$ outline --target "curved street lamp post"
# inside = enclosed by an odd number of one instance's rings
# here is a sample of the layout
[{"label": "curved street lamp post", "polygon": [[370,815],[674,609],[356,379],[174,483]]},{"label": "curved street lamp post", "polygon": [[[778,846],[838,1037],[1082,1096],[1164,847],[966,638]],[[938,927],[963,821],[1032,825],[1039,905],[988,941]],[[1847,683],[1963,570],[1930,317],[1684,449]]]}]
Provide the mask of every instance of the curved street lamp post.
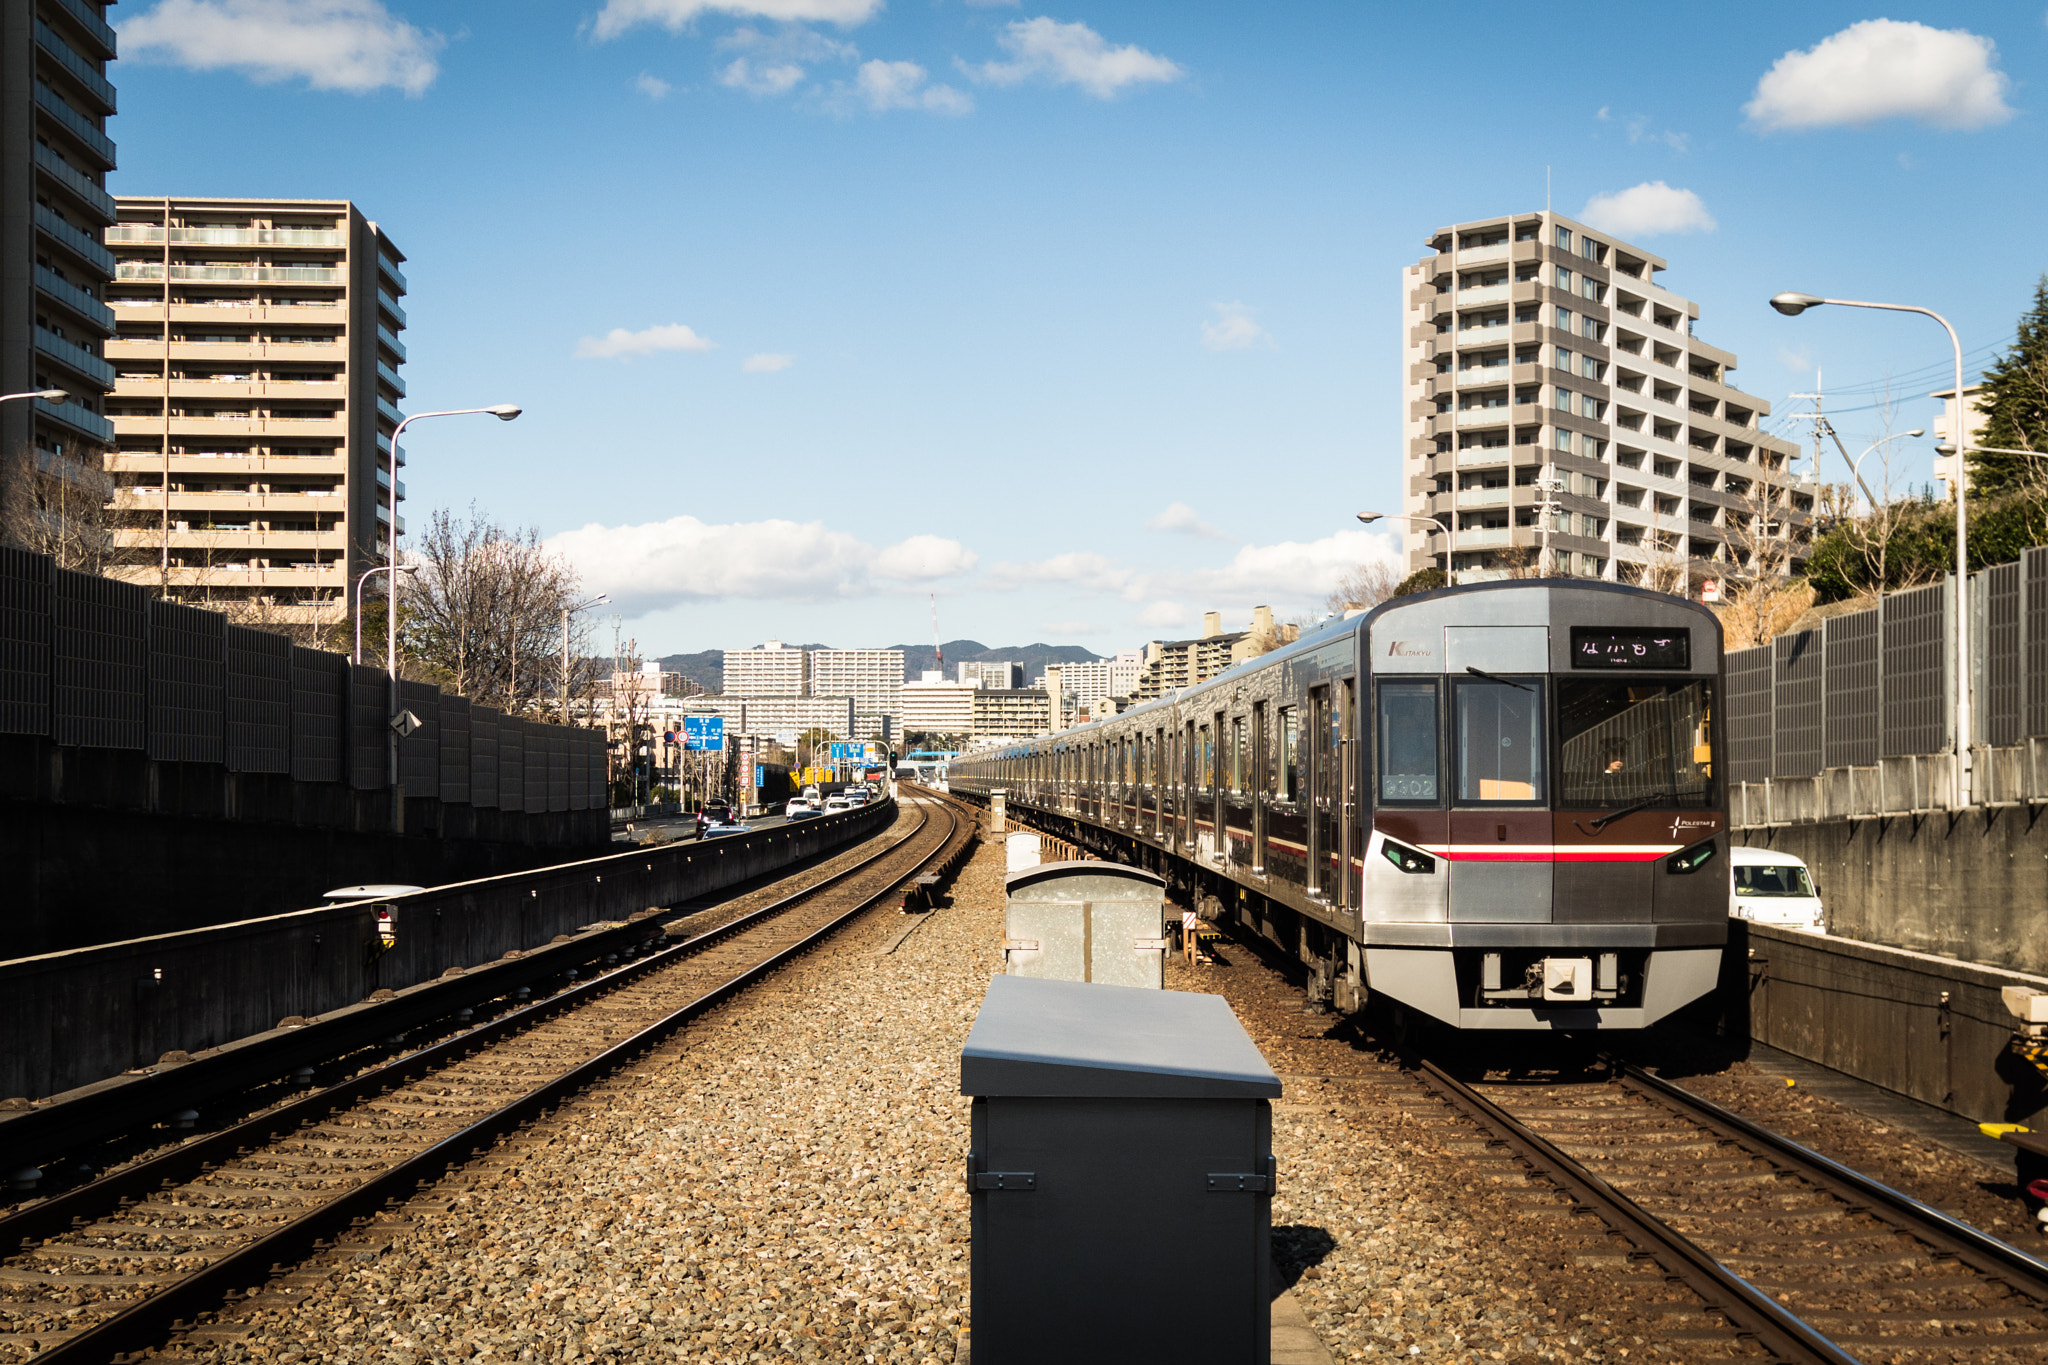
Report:
[{"label": "curved street lamp post", "polygon": [[1356,514],[1357,520],[1368,525],[1380,519],[1395,519],[1432,525],[1443,531],[1446,536],[1445,572],[1447,585],[1456,586],[1454,561],[1455,533],[1445,522],[1436,517],[1401,514],[1387,514],[1375,512],[1361,512]]},{"label": "curved street lamp post", "polygon": [[1929,317],[1944,327],[1953,349],[1957,421],[1953,439],[1956,447],[1956,593],[1952,606],[1954,619],[1953,804],[1958,811],[1968,806],[1973,796],[1971,761],[1972,708],[1968,620],[1967,463],[1968,438],[1963,350],[1954,327],[1938,312],[1921,306],[1826,298],[1789,290],[1771,298],[1770,307],[1791,318],[1817,306],[1836,306],[1913,313]]}]

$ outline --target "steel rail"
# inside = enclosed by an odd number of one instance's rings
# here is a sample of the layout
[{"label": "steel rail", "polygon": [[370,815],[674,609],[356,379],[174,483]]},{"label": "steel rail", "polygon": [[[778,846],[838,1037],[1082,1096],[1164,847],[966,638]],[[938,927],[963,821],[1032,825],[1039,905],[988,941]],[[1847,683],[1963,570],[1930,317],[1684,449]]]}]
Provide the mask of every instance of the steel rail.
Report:
[{"label": "steel rail", "polygon": [[1497,1133],[1505,1143],[1559,1186],[1574,1201],[1590,1210],[1643,1253],[1654,1259],[1733,1325],[1739,1335],[1749,1337],[1781,1361],[1809,1365],[1861,1365],[1858,1360],[1771,1298],[1501,1108],[1433,1063],[1423,1060],[1418,1067],[1441,1090],[1452,1106]]},{"label": "steel rail", "polygon": [[[31,1358],[40,1365],[102,1360],[156,1343],[188,1316],[220,1304],[232,1290],[269,1280],[278,1265],[301,1261],[323,1238],[381,1210],[404,1195],[466,1161],[477,1152],[665,1038],[695,1017],[787,962],[854,917],[867,911],[948,852],[961,828],[960,814],[947,806],[952,826],[934,849],[901,874],[798,941],[774,953],[623,1040],[275,1230],[166,1285],[101,1322]],[[932,822],[928,810],[914,830],[879,853],[813,887],[632,965],[644,972],[687,952],[733,936],[741,924],[759,925],[769,912],[786,909],[906,846]],[[462,1040],[514,1018],[533,1023],[537,1018],[524,1009],[457,1038]],[[587,1001],[582,986],[540,1003],[562,1006],[572,992]],[[622,984],[616,972],[595,979],[586,986]],[[391,1077],[387,1067],[370,1074]]]},{"label": "steel rail", "polygon": [[[303,1260],[323,1238],[387,1207],[405,1194],[438,1177],[676,1031],[696,1015],[732,996],[874,905],[947,852],[960,825],[959,814],[946,807],[953,826],[933,850],[904,873],[798,941],[773,954],[627,1038],[261,1238],[243,1246],[32,1359],[42,1365],[97,1361],[156,1343],[188,1315],[219,1305],[232,1290],[271,1279],[277,1266]],[[885,852],[901,848],[931,823],[928,811],[916,829]],[[706,942],[714,936],[708,933],[677,947]]]},{"label": "steel rail", "polygon": [[2030,1297],[2048,1303],[2048,1264],[1945,1212],[1765,1128],[1630,1062],[1611,1058],[1621,1074],[1680,1110],[1688,1118],[1720,1132],[1721,1136],[1760,1147],[1765,1158],[1850,1203],[1862,1205],[1915,1236]]},{"label": "steel rail", "polygon": [[166,1181],[180,1182],[252,1146],[356,1104],[390,1087],[419,1078],[534,1025],[583,1005],[641,977],[681,961],[858,874],[917,836],[930,818],[926,814],[912,830],[865,859],[729,923],[660,950],[361,1073],[144,1160],[0,1217],[0,1255],[17,1254],[23,1247],[70,1230],[77,1219],[90,1218],[158,1190]]}]

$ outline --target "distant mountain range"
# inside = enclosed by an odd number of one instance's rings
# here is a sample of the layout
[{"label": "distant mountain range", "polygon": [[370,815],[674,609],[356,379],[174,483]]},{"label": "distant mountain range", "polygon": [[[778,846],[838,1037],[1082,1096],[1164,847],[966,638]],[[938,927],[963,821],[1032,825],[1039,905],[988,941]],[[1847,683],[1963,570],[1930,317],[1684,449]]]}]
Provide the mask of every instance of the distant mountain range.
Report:
[{"label": "distant mountain range", "polygon": [[[941,645],[948,677],[955,675],[955,665],[962,662],[1014,662],[1022,665],[1026,685],[1050,664],[1093,661],[1102,657],[1080,646],[1055,646],[1043,643],[993,649],[971,639],[958,639]],[[710,694],[722,691],[723,650],[706,650],[662,656],[659,661],[665,671],[677,671]],[[899,644],[887,647],[904,652],[906,681],[917,679],[925,671],[939,667],[931,646]],[[828,648],[832,646],[812,643],[789,647],[807,649]]]}]

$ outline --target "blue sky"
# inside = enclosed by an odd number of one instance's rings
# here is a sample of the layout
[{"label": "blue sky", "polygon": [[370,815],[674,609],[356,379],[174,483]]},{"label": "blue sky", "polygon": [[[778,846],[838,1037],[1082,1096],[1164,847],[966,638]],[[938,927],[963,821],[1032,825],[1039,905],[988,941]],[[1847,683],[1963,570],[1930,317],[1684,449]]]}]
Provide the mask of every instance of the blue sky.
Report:
[{"label": "blue sky", "polygon": [[[1673,262],[1666,284],[1700,302],[1699,335],[1742,356],[1736,382],[1788,414],[1821,368],[1852,452],[1881,433],[1876,395],[1896,384],[1896,430],[1927,424],[1945,338],[1925,319],[1822,309],[1788,321],[1765,306],[1779,289],[1926,304],[1950,315],[1976,361],[2009,335],[2048,259],[2048,153],[2037,106],[2048,83],[2048,7],[1925,4],[1908,13],[1829,4],[1635,8],[1623,23],[1578,23],[1550,6],[999,4],[935,0],[128,0],[111,12],[122,29],[116,193],[351,197],[409,254],[408,410],[518,401],[520,422],[448,419],[409,431],[408,519],[474,502],[506,523],[537,526],[626,614],[625,630],[655,654],[784,638],[863,646],[925,639],[935,592],[944,636],[1124,647],[1189,631],[1213,608],[1238,628],[1254,604],[1307,611],[1346,565],[1388,550],[1351,515],[1399,499],[1401,271],[1440,224],[1542,206],[1547,165],[1559,212],[1649,184],[1610,226]],[[1895,471],[1900,484],[1927,478],[1928,440]]]}]

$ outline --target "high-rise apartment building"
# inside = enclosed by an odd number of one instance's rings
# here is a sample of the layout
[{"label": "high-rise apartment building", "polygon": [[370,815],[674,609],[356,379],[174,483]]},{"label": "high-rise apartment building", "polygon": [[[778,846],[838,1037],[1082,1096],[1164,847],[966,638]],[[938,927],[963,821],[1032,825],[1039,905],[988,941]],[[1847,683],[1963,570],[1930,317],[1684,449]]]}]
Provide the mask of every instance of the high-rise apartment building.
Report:
[{"label": "high-rise apartment building", "polygon": [[937,735],[964,739],[973,732],[975,696],[983,689],[947,680],[941,671],[925,670],[919,680],[904,683],[901,691],[904,736]]},{"label": "high-rise apartment building", "polygon": [[1130,697],[1135,696],[1145,663],[1145,650],[1121,650],[1109,661],[1110,671],[1109,695],[1113,697]]},{"label": "high-rise apartment building", "polygon": [[904,679],[904,655],[902,650],[876,649],[819,649],[810,651],[810,690],[812,695],[852,697],[862,738],[881,736],[881,718],[888,717],[892,736],[901,720],[900,694]]},{"label": "high-rise apartment building", "polygon": [[0,9],[0,231],[0,392],[12,394],[59,388],[71,396],[60,404],[34,397],[0,404],[0,484],[39,468],[62,478],[66,463],[94,466],[113,443],[114,431],[102,413],[103,396],[113,379],[101,346],[115,326],[103,296],[115,265],[101,238],[116,209],[103,184],[115,164],[115,147],[105,127],[117,104],[106,70],[115,56],[115,37],[99,0],[12,0]]},{"label": "high-rise apartment building", "polygon": [[770,640],[759,648],[724,651],[721,694],[727,697],[803,697],[811,695],[810,652],[789,646],[778,640]]},{"label": "high-rise apartment building", "polygon": [[1429,255],[1404,270],[1405,506],[1409,516],[1440,519],[1453,533],[1409,521],[1405,526],[1410,569],[1453,562],[1464,579],[1535,569],[1547,549],[1547,571],[1697,591],[1704,581],[1804,560],[1816,488],[1791,471],[1797,448],[1760,430],[1770,405],[1729,381],[1738,359],[1692,334],[1699,307],[1656,282],[1667,262],[1611,235],[1545,211],[1458,224],[1431,234]]},{"label": "high-rise apartment building", "polygon": [[960,684],[991,690],[1003,690],[1021,688],[1024,684],[1022,663],[997,661],[966,661],[956,664],[956,679]]},{"label": "high-rise apartment building", "polygon": [[[279,623],[330,624],[347,619],[349,591],[360,573],[386,560],[395,427],[403,395],[404,256],[350,201],[140,197],[123,195],[105,239],[116,260],[108,296],[118,328],[105,347],[115,375],[108,405],[118,446],[107,461],[117,489],[118,577],[164,586],[169,596]],[[385,590],[381,575],[367,586],[372,596]]]}]

